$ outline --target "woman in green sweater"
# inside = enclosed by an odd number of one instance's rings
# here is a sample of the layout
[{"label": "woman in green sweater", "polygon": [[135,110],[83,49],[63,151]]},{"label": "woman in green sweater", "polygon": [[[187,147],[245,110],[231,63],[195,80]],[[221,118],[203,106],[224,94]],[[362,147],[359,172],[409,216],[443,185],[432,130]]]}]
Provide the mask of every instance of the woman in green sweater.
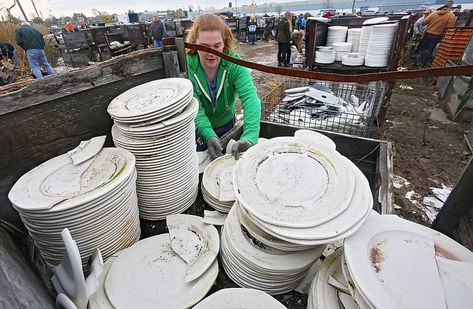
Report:
[{"label": "woman in green sweater", "polygon": [[[236,121],[235,113],[236,113],[235,103],[237,94],[240,99],[244,115],[243,133],[239,141],[232,146],[232,154],[238,159],[240,153],[257,143],[260,128],[261,106],[260,100],[248,69],[225,60],[210,53],[200,51],[190,50],[187,57],[189,79],[193,82],[194,96],[199,102],[199,110],[195,120],[198,143],[198,151],[207,148],[212,159],[222,155],[222,148],[219,138],[233,127]],[[190,43],[199,44],[229,55],[234,58],[241,59],[239,55],[233,52],[235,40],[230,30],[225,24],[221,18],[213,14],[206,14],[198,17],[189,31],[186,40]]]}]

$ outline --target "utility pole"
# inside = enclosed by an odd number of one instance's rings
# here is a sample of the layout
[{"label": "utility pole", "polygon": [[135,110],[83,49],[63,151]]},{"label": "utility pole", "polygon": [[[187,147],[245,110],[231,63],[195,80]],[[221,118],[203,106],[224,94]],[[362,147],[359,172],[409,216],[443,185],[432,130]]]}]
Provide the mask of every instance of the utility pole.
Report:
[{"label": "utility pole", "polygon": [[235,15],[238,16],[238,9],[237,0],[235,0]]},{"label": "utility pole", "polygon": [[31,0],[31,2],[38,17],[38,18],[42,19],[41,18],[39,14],[37,9],[33,0]]},{"label": "utility pole", "polygon": [[22,7],[19,1],[20,0],[15,0],[19,7],[22,13],[25,20],[26,21],[28,22],[28,19],[25,13],[25,12]]}]

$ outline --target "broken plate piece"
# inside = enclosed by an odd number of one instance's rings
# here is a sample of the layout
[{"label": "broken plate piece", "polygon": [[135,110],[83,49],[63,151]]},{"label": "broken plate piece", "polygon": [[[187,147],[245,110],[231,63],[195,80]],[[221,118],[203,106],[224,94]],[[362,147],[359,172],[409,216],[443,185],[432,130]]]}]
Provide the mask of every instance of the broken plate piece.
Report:
[{"label": "broken plate piece", "polygon": [[317,101],[322,102],[327,105],[335,106],[339,106],[340,104],[340,99],[334,95],[330,93],[311,88],[308,92],[305,93],[305,95],[317,100]]},{"label": "broken plate piece", "polygon": [[227,217],[227,215],[226,213],[222,213],[218,211],[214,211],[204,210],[204,217],[202,220],[204,223],[214,225],[223,226]]},{"label": "broken plate piece", "polygon": [[185,215],[180,214],[176,215],[171,215],[167,216],[166,221],[169,232],[172,250],[187,263],[185,282],[190,282],[198,278],[207,271],[214,261],[218,254],[220,244],[218,230],[212,225],[208,225],[203,222],[201,217],[190,215]]},{"label": "broken plate piece", "polygon": [[309,87],[298,87],[296,88],[287,89],[286,88],[285,93],[288,94],[303,93],[309,90]]},{"label": "broken plate piece", "polygon": [[205,169],[212,161],[209,154],[208,155],[208,150],[204,150],[206,151],[199,151],[197,152],[199,168],[199,174],[203,173]]},{"label": "broken plate piece", "polygon": [[86,141],[82,141],[77,147],[67,153],[71,159],[74,165],[80,164],[86,161],[94,156],[99,153],[101,149],[102,149],[106,139],[106,136],[98,136]]},{"label": "broken plate piece", "polygon": [[473,276],[473,263],[469,262],[452,260],[436,256],[436,259],[443,288],[445,292],[447,307],[450,308],[462,309],[471,308],[473,301],[473,285],[470,280]]}]

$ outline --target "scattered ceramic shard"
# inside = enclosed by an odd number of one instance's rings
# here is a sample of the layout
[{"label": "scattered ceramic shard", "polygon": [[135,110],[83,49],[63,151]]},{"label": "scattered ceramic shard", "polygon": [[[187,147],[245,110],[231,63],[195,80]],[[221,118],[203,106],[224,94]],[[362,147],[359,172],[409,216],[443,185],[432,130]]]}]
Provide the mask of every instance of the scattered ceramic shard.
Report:
[{"label": "scattered ceramic shard", "polygon": [[88,160],[100,152],[101,148],[102,149],[106,139],[106,136],[98,136],[86,141],[82,141],[77,147],[67,153],[71,159],[74,165],[80,164]]},{"label": "scattered ceramic shard", "polygon": [[166,221],[169,232],[172,250],[187,263],[185,282],[190,282],[198,278],[205,273],[213,263],[219,252],[219,234],[215,227],[204,223],[201,217],[190,215],[170,215],[166,217]]},{"label": "scattered ceramic shard", "polygon": [[214,211],[204,210],[204,217],[202,221],[207,224],[222,226],[223,226],[227,217],[227,214],[219,212],[220,211]]},{"label": "scattered ceramic shard", "polygon": [[287,94],[291,94],[305,92],[310,88],[308,87],[296,87],[298,88],[293,88],[285,90],[286,95]]}]

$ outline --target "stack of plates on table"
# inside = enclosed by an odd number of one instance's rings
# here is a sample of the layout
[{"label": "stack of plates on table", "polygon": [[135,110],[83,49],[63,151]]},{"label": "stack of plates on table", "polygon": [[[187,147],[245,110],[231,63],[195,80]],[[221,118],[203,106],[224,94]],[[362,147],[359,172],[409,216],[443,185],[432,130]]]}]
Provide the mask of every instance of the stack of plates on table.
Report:
[{"label": "stack of plates on table", "polygon": [[326,46],[332,46],[334,42],[335,43],[342,42],[346,42],[348,27],[344,26],[331,26],[328,28],[328,32]]},{"label": "stack of plates on table", "polygon": [[[353,235],[345,240],[343,254],[339,252],[330,260],[326,258],[319,271],[319,280],[312,285],[311,308],[340,308],[332,304],[337,303],[336,295],[347,303],[354,302],[361,308],[470,308],[473,301],[473,284],[471,280],[473,273],[473,253],[453,240],[439,232],[392,215],[373,215],[368,218],[363,226]],[[328,260],[328,265],[323,265]]]},{"label": "stack of plates on table", "polygon": [[162,234],[144,239],[113,257],[107,260],[99,279],[98,288],[89,300],[89,309],[122,308],[156,308],[156,304],[163,308],[189,308],[201,300],[208,292],[216,280],[218,273],[218,263],[216,258],[219,247],[219,236],[215,227],[202,223],[200,216],[174,215],[167,218],[170,234]]},{"label": "stack of plates on table", "polygon": [[195,132],[194,119],[198,110],[198,103],[192,96],[193,90],[191,82],[186,79],[174,78],[153,81],[133,88],[116,97],[109,105],[108,110],[115,123],[112,128],[112,134],[115,145],[130,151],[136,156],[137,180],[137,189],[140,213],[140,217],[149,220],[160,220],[171,214],[181,213],[193,204],[197,196],[198,188],[199,163],[195,147]]},{"label": "stack of plates on table", "polygon": [[294,252],[282,251],[265,245],[252,238],[241,226],[238,217],[238,206],[231,209],[223,228],[221,243],[221,261],[227,275],[237,284],[242,287],[258,289],[272,295],[282,294],[293,290],[304,277],[307,271],[320,256],[325,248],[325,246],[320,246],[306,250]]},{"label": "stack of plates on table", "polygon": [[319,48],[319,50],[315,52],[315,61],[316,63],[325,64],[329,64],[334,63],[336,55],[336,52],[333,50],[320,50]]},{"label": "stack of plates on table", "polygon": [[336,151],[333,143],[321,134],[313,132],[312,136],[306,133],[292,137],[280,137],[271,139],[249,149],[236,165],[233,173],[235,193],[240,206],[246,211],[248,219],[265,232],[281,240],[294,244],[306,246],[314,246],[329,243],[352,235],[365,221],[373,204],[373,200],[368,181],[361,171],[349,160]]},{"label": "stack of plates on table", "polygon": [[383,67],[388,65],[390,55],[397,28],[396,22],[391,24],[387,24],[377,25],[371,26],[371,31],[366,54],[365,59],[365,65],[371,67]]},{"label": "stack of plates on table", "polygon": [[371,25],[380,23],[384,23],[390,19],[387,17],[377,17],[379,18],[375,18],[369,19],[363,22],[363,24],[359,43],[360,41],[358,52],[362,54],[366,55],[367,50],[371,32]]},{"label": "stack of plates on table", "polygon": [[343,56],[342,59],[342,63],[343,65],[352,66],[359,66],[363,65],[364,61],[364,57],[362,54],[356,53],[350,53],[348,54]]},{"label": "stack of plates on table", "polygon": [[236,199],[233,187],[233,169],[237,161],[235,159],[232,155],[225,155],[216,159],[209,164],[204,171],[201,187],[202,195],[205,202],[214,209],[227,214],[230,210]]},{"label": "stack of plates on table", "polygon": [[352,48],[352,43],[344,42],[339,42],[337,43],[333,43],[333,45],[332,45],[336,53],[335,57],[335,61],[342,61],[342,57],[350,53]]},{"label": "stack of plates on table", "polygon": [[360,41],[362,30],[362,28],[349,28],[348,31],[347,41],[348,43],[352,43],[352,52],[358,52]]},{"label": "stack of plates on table", "polygon": [[255,289],[239,288],[226,288],[218,291],[207,297],[195,306],[192,308],[197,309],[205,309],[228,308],[262,309],[260,308],[271,309],[285,309],[286,307],[270,296],[266,293]]},{"label": "stack of plates on table", "polygon": [[[59,264],[64,253],[64,246],[60,232],[67,227],[76,239],[80,250],[83,254],[82,265],[86,270],[87,260],[95,248],[99,248],[106,258],[114,253],[135,243],[140,238],[140,229],[135,182],[136,178],[135,157],[128,151],[117,148],[102,148],[103,143],[91,151],[91,143],[80,151],[76,151],[53,158],[30,171],[21,177],[12,188],[8,196],[14,207],[18,211],[23,222],[48,266],[52,267]],[[82,156],[75,164],[73,163],[78,157]]]}]

